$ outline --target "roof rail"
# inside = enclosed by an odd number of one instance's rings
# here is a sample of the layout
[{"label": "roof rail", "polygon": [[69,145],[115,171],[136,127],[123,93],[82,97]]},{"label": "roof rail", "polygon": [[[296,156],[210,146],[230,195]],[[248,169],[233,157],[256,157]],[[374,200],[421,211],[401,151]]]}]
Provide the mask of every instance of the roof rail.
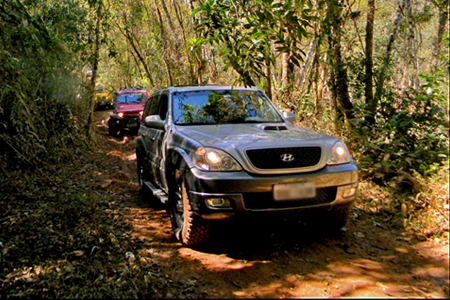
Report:
[{"label": "roof rail", "polygon": [[122,87],[117,91],[120,92],[124,92],[128,91],[131,92],[135,91],[146,90],[143,87],[138,85],[139,86],[131,87]]},{"label": "roof rail", "polygon": [[193,86],[191,87],[202,86],[220,86],[223,84],[185,84],[181,85],[178,85],[166,86],[160,89],[164,89],[172,87],[176,88],[177,87],[189,87]]}]

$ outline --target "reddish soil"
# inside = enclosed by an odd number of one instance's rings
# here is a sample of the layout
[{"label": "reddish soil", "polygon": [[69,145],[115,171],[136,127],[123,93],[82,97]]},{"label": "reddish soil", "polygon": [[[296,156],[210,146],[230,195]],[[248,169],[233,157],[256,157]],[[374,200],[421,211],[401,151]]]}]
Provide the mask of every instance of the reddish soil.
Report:
[{"label": "reddish soil", "polygon": [[[386,211],[367,211],[363,209],[365,197],[360,193],[348,223],[339,233],[333,234],[317,230],[306,225],[296,216],[266,216],[221,222],[215,229],[213,237],[209,243],[198,248],[185,248],[173,237],[168,214],[160,207],[153,205],[151,199],[142,199],[138,192],[134,146],[136,136],[126,135],[113,139],[107,135],[107,118],[110,111],[97,112],[99,148],[111,161],[109,169],[99,171],[97,179],[104,190],[117,193],[121,185],[129,186],[117,198],[118,206],[133,230],[130,234],[130,243],[135,243],[135,258],[153,265],[152,272],[148,272],[148,279],[164,282],[165,290],[161,296],[168,298],[288,298],[311,297],[344,297],[449,298],[449,239],[448,226],[441,234],[426,238],[419,238],[404,231],[402,212],[390,213]],[[360,185],[361,192],[366,186]]]}]

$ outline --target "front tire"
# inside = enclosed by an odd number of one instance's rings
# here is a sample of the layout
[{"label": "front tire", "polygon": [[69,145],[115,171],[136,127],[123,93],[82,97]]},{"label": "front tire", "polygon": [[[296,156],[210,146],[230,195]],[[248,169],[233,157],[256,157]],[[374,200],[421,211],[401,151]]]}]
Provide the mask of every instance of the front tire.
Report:
[{"label": "front tire", "polygon": [[114,126],[110,125],[108,129],[109,135],[115,137],[119,136],[118,135],[118,128],[117,130],[116,126]]},{"label": "front tire", "polygon": [[320,231],[331,232],[329,233],[337,232],[343,227],[345,226],[350,216],[351,210],[353,206],[352,202],[341,204],[332,206],[320,208],[311,208],[309,211],[303,212],[304,220],[309,224]]},{"label": "front tire", "polygon": [[351,210],[353,206],[353,202],[352,202],[344,204],[333,206],[330,212],[330,218],[328,222],[329,226],[335,230],[338,230],[345,226],[350,216]]},{"label": "front tire", "polygon": [[186,184],[182,177],[179,170],[175,170],[174,177],[169,194],[169,208],[173,230],[176,237],[183,245],[191,246],[203,243],[209,238],[211,230],[210,222],[202,218],[193,211],[191,203],[188,196]]}]

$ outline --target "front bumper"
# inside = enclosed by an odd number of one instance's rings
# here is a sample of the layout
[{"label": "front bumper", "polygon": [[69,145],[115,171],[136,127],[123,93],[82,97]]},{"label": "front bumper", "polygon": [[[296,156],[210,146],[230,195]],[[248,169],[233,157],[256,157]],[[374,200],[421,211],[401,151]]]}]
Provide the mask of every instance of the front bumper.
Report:
[{"label": "front bumper", "polygon": [[[291,210],[320,206],[337,205],[355,200],[358,183],[357,166],[353,162],[348,164],[329,166],[315,172],[279,175],[258,175],[250,174],[244,171],[238,172],[206,172],[193,168],[186,172],[186,176],[190,199],[194,210],[205,219],[222,219],[249,212]],[[275,201],[273,197],[273,187],[278,184],[304,182],[314,182],[316,189],[316,197],[294,200]],[[212,207],[206,204],[207,200],[213,198],[223,198],[230,202],[230,207]]]},{"label": "front bumper", "polygon": [[137,115],[127,115],[120,119],[118,118],[112,120],[110,125],[118,127],[129,128],[139,128],[140,122],[140,117]]}]

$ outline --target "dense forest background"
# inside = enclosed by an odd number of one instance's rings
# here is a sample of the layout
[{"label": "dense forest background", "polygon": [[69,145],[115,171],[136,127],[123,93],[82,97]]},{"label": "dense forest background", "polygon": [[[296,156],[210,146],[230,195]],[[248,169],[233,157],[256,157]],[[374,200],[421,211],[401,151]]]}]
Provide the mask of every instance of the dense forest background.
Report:
[{"label": "dense forest background", "polygon": [[[341,138],[346,141],[361,171],[361,178],[401,192],[423,192],[431,181],[448,179],[449,129],[449,0],[327,0],[223,0],[1,0],[0,8],[0,177],[6,178],[13,172],[25,170],[43,170],[49,165],[73,159],[80,150],[91,146],[93,126],[93,89],[98,84],[112,92],[123,86],[142,85],[151,92],[164,86],[213,83],[235,85],[254,85],[264,90],[282,110],[290,110],[296,114],[298,125],[321,131]],[[86,77],[87,71],[92,71],[92,76]]]}]

